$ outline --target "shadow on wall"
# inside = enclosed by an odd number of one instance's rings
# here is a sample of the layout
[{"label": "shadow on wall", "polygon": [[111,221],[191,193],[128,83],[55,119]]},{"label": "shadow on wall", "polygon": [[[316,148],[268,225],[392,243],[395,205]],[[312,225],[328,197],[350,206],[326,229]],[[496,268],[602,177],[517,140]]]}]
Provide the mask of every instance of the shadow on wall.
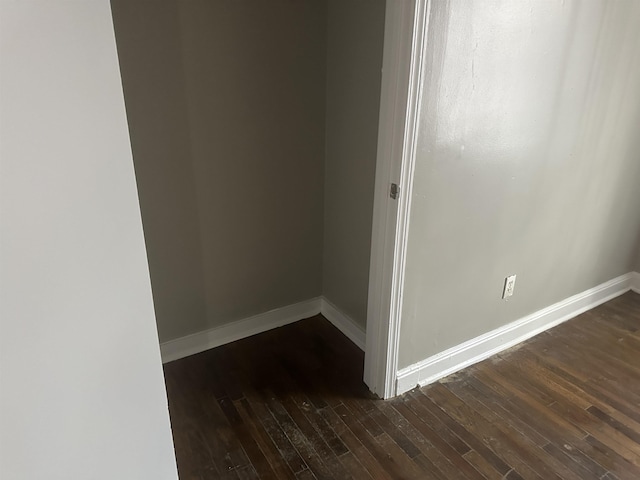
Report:
[{"label": "shadow on wall", "polygon": [[160,341],[171,340],[321,295],[322,249],[326,3],[279,0],[264,2],[149,0],[111,0],[143,219]]},{"label": "shadow on wall", "polygon": [[111,0],[133,154],[158,326],[161,341],[182,335],[184,331],[195,332],[206,328],[206,309],[202,251],[194,170],[192,162],[186,93],[177,2],[170,1],[146,2],[122,0]]}]

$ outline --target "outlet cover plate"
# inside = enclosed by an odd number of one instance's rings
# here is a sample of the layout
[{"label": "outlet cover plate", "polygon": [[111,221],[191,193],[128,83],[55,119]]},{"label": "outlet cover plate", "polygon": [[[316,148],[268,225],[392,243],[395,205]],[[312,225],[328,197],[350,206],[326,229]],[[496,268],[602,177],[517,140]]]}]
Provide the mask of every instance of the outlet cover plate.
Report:
[{"label": "outlet cover plate", "polygon": [[504,285],[502,298],[505,299],[512,296],[514,292],[516,278],[516,274],[506,277]]}]

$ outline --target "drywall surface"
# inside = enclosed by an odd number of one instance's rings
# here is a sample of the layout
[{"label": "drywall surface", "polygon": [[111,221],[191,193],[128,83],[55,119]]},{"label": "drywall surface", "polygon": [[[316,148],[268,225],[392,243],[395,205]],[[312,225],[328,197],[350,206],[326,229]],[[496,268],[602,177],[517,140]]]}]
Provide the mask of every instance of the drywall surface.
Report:
[{"label": "drywall surface", "polygon": [[177,2],[164,0],[151,2],[137,1],[113,1],[112,5],[131,141],[134,157],[154,299],[160,337],[164,340],[181,336],[185,333],[207,328],[207,315],[199,213],[196,191],[196,183],[192,159]]},{"label": "drywall surface", "polygon": [[177,477],[140,216],[111,16],[108,1],[60,2],[25,0],[18,2],[0,2],[0,241],[0,478],[13,480],[122,479],[170,480]]},{"label": "drywall surface", "polygon": [[328,6],[327,49],[326,146],[325,173],[323,295],[364,327],[366,320],[373,204],[382,59],[385,1],[381,0],[364,2],[355,0],[329,0]]},{"label": "drywall surface", "polygon": [[[640,216],[639,165],[640,89],[640,3],[632,1],[509,2],[456,0],[432,3],[428,37],[411,214],[398,367],[404,367],[632,270],[636,261]],[[507,302],[501,299],[504,278],[517,273],[515,293]]]},{"label": "drywall surface", "polygon": [[318,296],[322,288],[322,264],[326,2],[273,2],[191,1],[138,1],[112,0],[112,5],[152,280],[161,342],[173,339]]}]

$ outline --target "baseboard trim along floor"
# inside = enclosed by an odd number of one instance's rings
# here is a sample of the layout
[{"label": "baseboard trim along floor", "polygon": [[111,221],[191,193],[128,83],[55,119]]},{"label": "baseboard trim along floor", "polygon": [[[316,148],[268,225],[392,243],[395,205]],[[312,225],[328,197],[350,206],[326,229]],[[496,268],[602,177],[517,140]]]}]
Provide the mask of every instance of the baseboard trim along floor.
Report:
[{"label": "baseboard trim along floor", "polygon": [[631,284],[631,290],[635,292],[640,294],[640,273],[636,272],[634,272],[630,275],[632,275]]},{"label": "baseboard trim along floor", "polygon": [[165,342],[160,345],[162,362],[166,363],[195,354],[235,341],[317,315],[321,314],[361,349],[364,350],[366,337],[365,331],[359,324],[324,297],[317,297],[305,301],[273,310],[179,338]]},{"label": "baseboard trim along floor", "polygon": [[320,298],[318,297],[239,320],[163,343],[160,345],[163,364],[198,353],[257,334],[320,314]]},{"label": "baseboard trim along floor", "polygon": [[419,386],[427,385],[496,354],[566,321],[607,301],[632,290],[640,293],[640,274],[633,272],[618,277],[547,307],[497,329],[493,330],[398,371],[395,394],[399,395]]},{"label": "baseboard trim along floor", "polygon": [[[401,394],[419,385],[423,386],[485,359],[572,318],[630,290],[640,293],[640,273],[634,272],[613,279],[499,328],[479,336],[398,371],[395,394]],[[162,343],[160,347],[163,364],[298,321],[321,314],[363,351],[365,347],[366,339],[365,329],[328,299],[322,296],[280,308]]]},{"label": "baseboard trim along floor", "polygon": [[320,310],[322,315],[363,351],[365,350],[366,340],[366,336],[365,329],[348,315],[341,310],[334,304],[324,297],[321,297],[321,301]]}]

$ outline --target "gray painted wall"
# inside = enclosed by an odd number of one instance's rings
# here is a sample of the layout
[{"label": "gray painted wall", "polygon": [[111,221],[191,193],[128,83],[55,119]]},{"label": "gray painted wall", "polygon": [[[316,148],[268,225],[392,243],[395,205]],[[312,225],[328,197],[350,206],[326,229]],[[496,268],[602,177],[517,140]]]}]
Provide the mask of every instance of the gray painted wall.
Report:
[{"label": "gray painted wall", "polygon": [[[640,116],[640,2],[626,1],[509,2],[456,0],[435,2],[430,22],[423,102],[421,109],[417,161],[413,191],[399,364],[401,368],[634,269],[640,230],[640,165],[638,161]],[[514,296],[507,302],[500,298],[505,276],[518,274]]]},{"label": "gray painted wall", "polygon": [[108,0],[53,2],[45,0],[0,1],[0,478],[7,480],[130,479],[177,480],[177,476],[148,271],[112,23]]},{"label": "gray painted wall", "polygon": [[113,0],[112,5],[156,308],[160,340],[165,341],[321,295],[322,282],[323,199],[325,104],[326,3],[279,0],[267,2],[148,0],[143,1]]},{"label": "gray painted wall", "polygon": [[159,333],[163,340],[181,336],[181,332],[190,332],[206,328],[206,299],[202,261],[203,252],[189,125],[177,3],[172,1],[147,2],[139,1],[112,1],[112,6],[132,144],[150,268]]},{"label": "gray painted wall", "polygon": [[328,299],[364,327],[366,323],[373,201],[384,26],[385,0],[365,1],[328,0],[326,132],[323,292]]}]

